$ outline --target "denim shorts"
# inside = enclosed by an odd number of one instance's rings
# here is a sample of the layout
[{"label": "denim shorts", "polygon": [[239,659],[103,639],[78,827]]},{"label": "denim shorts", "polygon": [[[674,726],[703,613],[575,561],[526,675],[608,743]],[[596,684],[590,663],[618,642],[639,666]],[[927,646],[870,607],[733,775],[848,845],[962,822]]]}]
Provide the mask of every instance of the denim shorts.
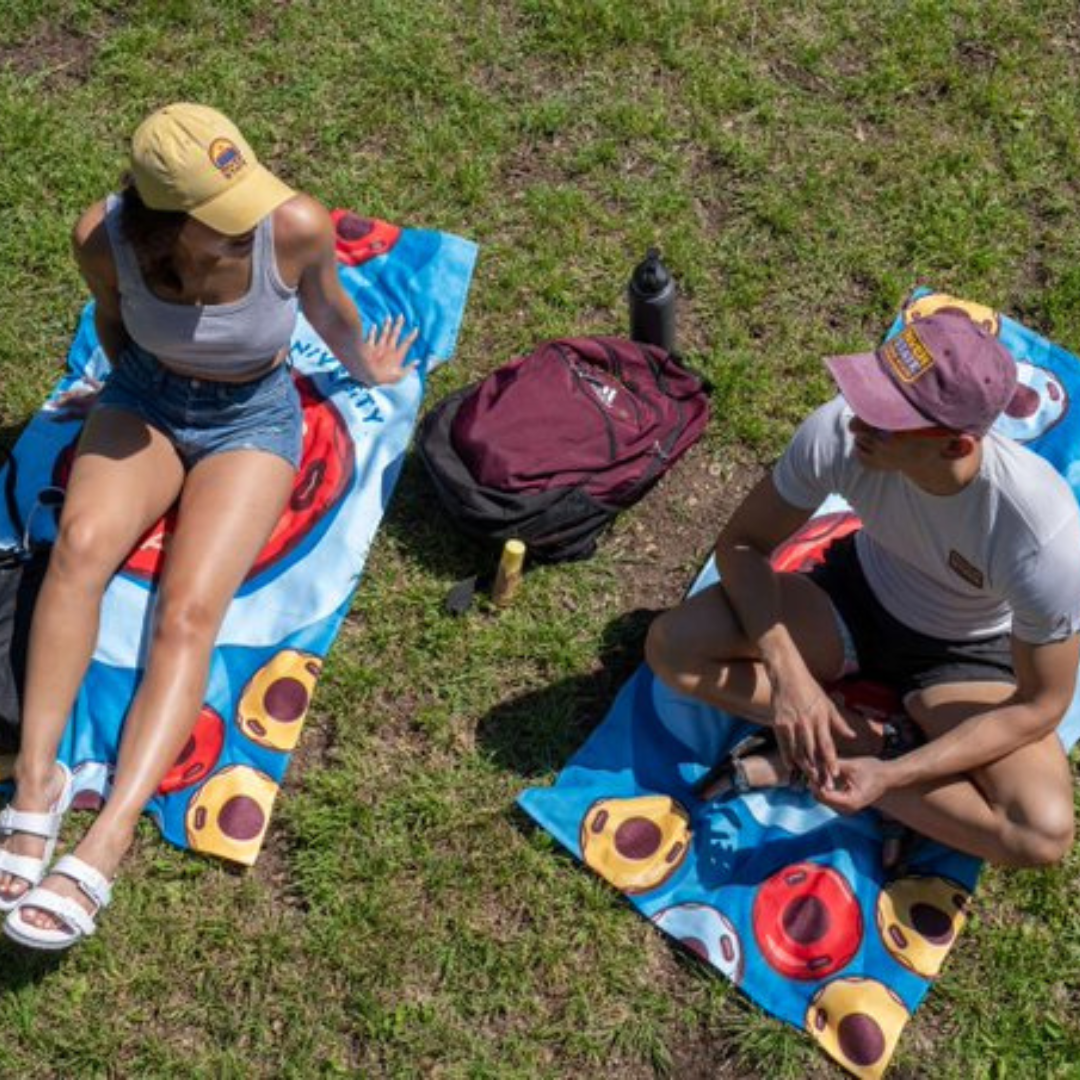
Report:
[{"label": "denim shorts", "polygon": [[841,635],[845,640],[845,674],[854,674],[848,663],[853,646],[858,675],[895,686],[902,696],[936,685],[977,681],[1015,683],[1009,632],[979,639],[955,641],[937,638],[912,629],[892,616],[874,595],[858,562],[854,534],[833,542],[826,551],[824,562],[808,572],[809,579],[828,594],[841,624]]},{"label": "denim shorts", "polygon": [[281,456],[297,469],[301,460],[303,427],[301,402],[287,364],[280,364],[265,375],[247,382],[235,383],[193,378],[173,372],[147,351],[129,341],[108,378],[97,402],[98,406],[115,407],[135,414],[168,437],[188,469],[206,457],[227,451],[244,449],[262,451]]}]

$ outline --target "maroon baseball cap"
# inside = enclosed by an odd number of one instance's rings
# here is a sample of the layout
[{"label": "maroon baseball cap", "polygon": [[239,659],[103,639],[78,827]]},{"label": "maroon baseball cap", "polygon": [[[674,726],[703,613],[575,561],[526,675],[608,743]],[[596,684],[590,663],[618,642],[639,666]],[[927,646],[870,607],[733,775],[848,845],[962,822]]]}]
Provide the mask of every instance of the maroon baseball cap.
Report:
[{"label": "maroon baseball cap", "polygon": [[845,399],[860,419],[881,430],[900,431],[936,425],[975,435],[984,435],[1011,400],[1018,380],[1015,361],[998,340],[961,313],[941,313],[914,321],[873,352],[826,358],[825,362]]}]

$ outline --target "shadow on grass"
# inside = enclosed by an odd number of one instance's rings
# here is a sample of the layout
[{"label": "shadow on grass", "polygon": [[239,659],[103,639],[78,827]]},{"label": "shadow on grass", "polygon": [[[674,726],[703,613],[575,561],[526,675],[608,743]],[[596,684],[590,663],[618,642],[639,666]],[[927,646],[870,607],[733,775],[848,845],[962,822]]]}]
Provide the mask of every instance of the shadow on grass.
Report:
[{"label": "shadow on grass", "polygon": [[456,580],[472,574],[482,574],[493,570],[497,556],[496,548],[487,548],[480,542],[471,539],[460,530],[445,510],[418,454],[413,449],[407,455],[382,529],[409,559],[424,566],[431,573]]},{"label": "shadow on grass", "polygon": [[48,977],[59,969],[69,954],[65,951],[49,952],[24,948],[11,941],[5,936],[0,939],[0,992],[16,992],[24,987],[38,982]]},{"label": "shadow on grass", "polygon": [[23,419],[15,422],[0,424],[0,467],[6,461],[19,437],[32,417],[27,416]]},{"label": "shadow on grass", "polygon": [[[487,542],[467,536],[444,507],[419,455],[413,450],[406,457],[394,491],[393,498],[381,529],[408,559],[424,568],[428,573],[457,582],[474,575],[478,578],[477,591],[486,591],[494,579],[502,544],[497,541]],[[548,564],[530,562],[527,556],[526,573]]]},{"label": "shadow on grass", "polygon": [[635,609],[612,620],[604,630],[596,668],[588,674],[574,677],[502,702],[481,719],[477,728],[477,739],[497,763],[527,779],[533,779],[561,768],[603,718],[621,687],[642,661],[645,636],[649,625],[657,612],[647,609]]}]

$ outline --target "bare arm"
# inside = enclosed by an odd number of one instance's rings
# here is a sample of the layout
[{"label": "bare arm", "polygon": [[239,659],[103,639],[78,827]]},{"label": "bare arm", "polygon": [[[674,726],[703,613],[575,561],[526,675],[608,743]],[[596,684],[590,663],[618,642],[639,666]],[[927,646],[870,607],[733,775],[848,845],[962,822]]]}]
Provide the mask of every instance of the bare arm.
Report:
[{"label": "bare arm", "polygon": [[890,787],[898,787],[963,774],[1001,758],[1025,745],[1039,740],[1055,730],[1072,699],[1080,650],[1080,638],[1073,636],[1061,642],[1037,646],[1013,639],[1013,654],[1018,686],[1013,696],[999,707],[974,715],[932,742],[887,764]]},{"label": "bare arm", "polygon": [[365,336],[358,309],[342,287],[337,272],[332,219],[326,209],[314,199],[301,195],[282,208],[275,219],[275,229],[284,244],[299,256],[301,267],[298,288],[304,314],[338,359],[354,378],[367,384],[385,384],[398,382],[413,371],[416,365],[403,366],[403,361],[417,335],[417,330],[402,338],[403,319],[389,320],[379,328],[370,328]]},{"label": "bare arm", "polygon": [[98,202],[88,209],[75,225],[72,236],[72,248],[77,265],[95,300],[95,327],[100,344],[110,362],[115,364],[128,338],[120,313],[120,297],[115,266],[104,220],[104,202]]},{"label": "bare arm", "polygon": [[812,512],[791,506],[778,493],[771,477],[767,476],[760,481],[734,513],[716,541],[715,558],[728,597],[748,638],[758,644],[767,667],[776,662],[782,665],[789,656],[797,651],[780,618],[780,604],[777,577],[770,564],[770,556],[775,547],[795,533],[809,518]]},{"label": "bare arm", "polygon": [[966,774],[1042,738],[1054,731],[1072,700],[1080,647],[1080,637],[1074,636],[1061,642],[1036,647],[1013,638],[1013,651],[1017,682],[1016,692],[1003,704],[972,716],[924,746],[892,761],[858,758],[840,762],[840,785],[832,790],[814,791],[818,798],[835,809],[849,814],[877,802],[889,790]]},{"label": "bare arm", "polygon": [[734,514],[717,541],[715,554],[725,592],[749,640],[757,645],[772,689],[774,726],[784,761],[822,782],[833,775],[838,761],[832,735],[837,729],[850,736],[854,733],[809,671],[781,616],[778,579],[768,560],[775,547],[799,529],[812,516],[812,511],[792,506],[780,496],[770,476],[760,482]]}]

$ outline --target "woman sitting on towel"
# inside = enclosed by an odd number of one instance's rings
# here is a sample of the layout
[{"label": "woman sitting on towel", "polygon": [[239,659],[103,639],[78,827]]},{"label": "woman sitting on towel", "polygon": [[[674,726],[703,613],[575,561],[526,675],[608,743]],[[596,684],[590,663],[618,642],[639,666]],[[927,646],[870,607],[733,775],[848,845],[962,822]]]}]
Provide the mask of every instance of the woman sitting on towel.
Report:
[{"label": "woman sitting on towel", "polygon": [[[402,337],[402,319],[363,335],[359,314],[338,281],[331,216],[316,200],[292,190],[262,166],[234,124],[212,108],[176,103],[151,114],[133,135],[131,175],[121,192],[93,205],[77,222],[73,239],[75,257],[96,301],[95,326],[113,370],[89,414],[73,467],[50,566],[40,593],[31,638],[14,803],[0,814],[0,903],[7,935],[34,948],[61,949],[92,933],[141,813],[188,740],[203,701],[212,647],[227,608],[286,506],[302,452],[302,409],[286,360],[299,307],[349,373],[368,385],[398,382],[414,369],[403,362],[417,333]],[[95,645],[103,590],[141,536],[179,499],[179,513],[160,581],[147,665],[124,725],[112,792],[76,851],[49,868],[61,816],[70,802],[71,775],[57,759],[59,742]]]}]

